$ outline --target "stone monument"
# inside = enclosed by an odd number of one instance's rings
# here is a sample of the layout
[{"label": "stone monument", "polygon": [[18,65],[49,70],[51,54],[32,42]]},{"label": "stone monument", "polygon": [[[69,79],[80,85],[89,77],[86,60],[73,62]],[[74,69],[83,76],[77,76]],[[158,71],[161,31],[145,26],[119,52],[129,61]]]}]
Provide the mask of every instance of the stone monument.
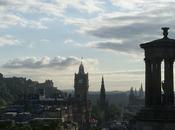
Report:
[{"label": "stone monument", "polygon": [[[168,27],[164,27],[162,28],[163,32],[163,38],[146,43],[141,44],[140,47],[144,49],[145,53],[145,105],[136,115],[134,119],[134,124],[132,128],[134,130],[175,130],[175,113],[174,100],[174,96],[173,69],[173,65],[175,57],[175,40],[173,39],[168,38],[168,32],[169,28]],[[164,80],[162,84],[161,69],[161,63],[164,63]]]}]

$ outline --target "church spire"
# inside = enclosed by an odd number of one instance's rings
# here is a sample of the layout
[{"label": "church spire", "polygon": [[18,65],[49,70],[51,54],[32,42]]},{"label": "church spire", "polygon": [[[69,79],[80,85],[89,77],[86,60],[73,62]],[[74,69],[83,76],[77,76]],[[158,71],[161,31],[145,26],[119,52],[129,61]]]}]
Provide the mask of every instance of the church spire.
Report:
[{"label": "church spire", "polygon": [[102,75],[101,87],[101,91],[104,91],[105,93],[105,88],[104,81],[104,77]]},{"label": "church spire", "polygon": [[106,102],[106,97],[105,88],[104,81],[104,77],[102,76],[101,86],[100,95],[100,103],[101,107],[104,107]]},{"label": "church spire", "polygon": [[102,76],[101,86],[104,87],[104,77]]}]

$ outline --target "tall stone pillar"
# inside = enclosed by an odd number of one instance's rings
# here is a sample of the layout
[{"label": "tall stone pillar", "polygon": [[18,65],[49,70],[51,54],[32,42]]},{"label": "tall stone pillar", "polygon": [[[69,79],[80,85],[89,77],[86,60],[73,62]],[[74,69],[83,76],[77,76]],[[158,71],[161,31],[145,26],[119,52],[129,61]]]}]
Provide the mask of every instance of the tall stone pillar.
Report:
[{"label": "tall stone pillar", "polygon": [[152,84],[151,78],[152,80],[151,75],[151,60],[148,58],[143,59],[145,60],[145,106],[150,106],[151,104],[151,95],[152,87],[151,82]]},{"label": "tall stone pillar", "polygon": [[161,105],[161,59],[155,58],[151,59],[147,58],[145,58],[145,68],[146,66],[145,77],[145,105],[148,106]]},{"label": "tall stone pillar", "polygon": [[152,99],[151,97],[152,103],[151,101],[152,105],[161,105],[161,62],[162,60],[158,58],[154,58],[153,60],[152,58],[152,72],[151,70],[152,74],[152,86],[153,84],[152,89]]},{"label": "tall stone pillar", "polygon": [[165,103],[167,105],[173,105],[174,103],[174,87],[173,83],[174,85],[173,80],[173,67],[174,59],[166,59],[164,60],[165,64],[164,75],[165,76],[164,79],[165,79],[164,83],[164,87]]},{"label": "tall stone pillar", "polygon": [[145,74],[145,106],[159,105],[161,104],[161,59],[156,58],[154,59],[145,58],[145,71],[146,69]]}]

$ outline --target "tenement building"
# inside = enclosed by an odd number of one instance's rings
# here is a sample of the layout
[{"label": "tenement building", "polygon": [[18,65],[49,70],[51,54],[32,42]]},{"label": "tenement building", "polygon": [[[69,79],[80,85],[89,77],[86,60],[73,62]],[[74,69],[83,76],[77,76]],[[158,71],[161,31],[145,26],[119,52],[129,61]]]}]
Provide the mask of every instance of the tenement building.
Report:
[{"label": "tenement building", "polygon": [[[140,45],[140,47],[144,49],[145,53],[145,105],[143,109],[136,115],[135,120],[133,120],[131,124],[136,124],[131,127],[135,130],[174,130],[175,128],[175,116],[174,97],[174,93],[173,72],[173,65],[175,57],[175,39],[170,39],[168,36],[168,27],[164,27],[163,29],[162,27],[163,33],[163,38],[151,42],[145,43]],[[164,63],[164,77],[161,76],[161,63]]]}]

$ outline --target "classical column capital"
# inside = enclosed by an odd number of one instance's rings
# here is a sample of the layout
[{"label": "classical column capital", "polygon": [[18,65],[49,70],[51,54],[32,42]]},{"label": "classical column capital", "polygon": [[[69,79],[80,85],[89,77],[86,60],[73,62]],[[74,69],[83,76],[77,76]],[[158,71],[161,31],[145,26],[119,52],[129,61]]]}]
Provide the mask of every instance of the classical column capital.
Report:
[{"label": "classical column capital", "polygon": [[161,58],[153,58],[152,60],[154,61],[152,62],[161,63],[163,59]]},{"label": "classical column capital", "polygon": [[145,63],[150,63],[151,62],[150,58],[144,58]]},{"label": "classical column capital", "polygon": [[165,63],[169,62],[167,63],[174,63],[174,61],[175,59],[171,58],[166,58],[164,59]]},{"label": "classical column capital", "polygon": [[161,63],[163,59],[161,58],[144,58],[144,61],[148,63],[150,62],[151,63]]}]

